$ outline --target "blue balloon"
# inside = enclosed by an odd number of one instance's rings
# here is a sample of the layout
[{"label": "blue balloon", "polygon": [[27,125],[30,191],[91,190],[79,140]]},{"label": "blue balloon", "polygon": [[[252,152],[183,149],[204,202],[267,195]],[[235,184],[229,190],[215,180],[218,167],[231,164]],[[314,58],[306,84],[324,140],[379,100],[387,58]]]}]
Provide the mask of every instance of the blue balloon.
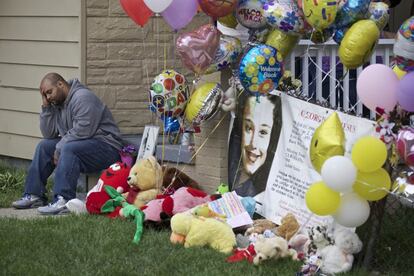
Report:
[{"label": "blue balloon", "polygon": [[348,29],[349,28],[340,28],[342,29],[337,29],[334,34],[333,39],[337,44],[340,44],[343,39],[345,34]]},{"label": "blue balloon", "polygon": [[337,29],[341,29],[345,27],[349,27],[358,20],[363,19],[368,15],[369,7],[371,0],[348,0],[338,12],[334,21],[334,25]]},{"label": "blue balloon", "polygon": [[165,117],[163,118],[164,124],[164,131],[167,133],[175,133],[179,131],[180,129],[180,124],[177,118],[171,117]]},{"label": "blue balloon", "polygon": [[244,88],[252,93],[259,93],[266,94],[276,88],[283,74],[283,65],[281,57],[275,48],[267,45],[259,45],[252,48],[245,54],[240,63],[239,74],[240,81]]}]

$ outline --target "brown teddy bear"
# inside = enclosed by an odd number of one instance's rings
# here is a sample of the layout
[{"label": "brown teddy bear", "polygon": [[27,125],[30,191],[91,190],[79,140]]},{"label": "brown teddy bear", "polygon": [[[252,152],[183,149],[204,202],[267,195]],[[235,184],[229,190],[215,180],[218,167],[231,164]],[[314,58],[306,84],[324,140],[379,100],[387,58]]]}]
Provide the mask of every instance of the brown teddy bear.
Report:
[{"label": "brown teddy bear", "polygon": [[276,230],[276,234],[281,237],[282,237],[288,241],[295,235],[298,230],[299,230],[300,226],[294,215],[291,213],[286,214],[281,220],[281,224]]},{"label": "brown teddy bear", "polygon": [[163,181],[162,186],[164,190],[164,194],[172,194],[177,190],[182,187],[189,187],[201,190],[197,182],[191,178],[186,174],[180,170],[176,168],[172,167],[168,167],[164,165],[163,167],[162,165],[163,177]]},{"label": "brown teddy bear", "polygon": [[129,192],[124,194],[123,195],[128,203],[134,205],[138,208],[140,208],[151,200],[156,198],[156,195],[160,193],[160,189],[162,185],[162,169],[153,155],[149,157],[137,161],[130,171],[127,181],[131,188]]},{"label": "brown teddy bear", "polygon": [[266,230],[272,230],[273,233],[273,231],[277,226],[276,224],[269,220],[265,219],[258,219],[253,221],[253,225],[246,230],[245,235],[246,236],[250,235],[254,233],[261,234]]}]

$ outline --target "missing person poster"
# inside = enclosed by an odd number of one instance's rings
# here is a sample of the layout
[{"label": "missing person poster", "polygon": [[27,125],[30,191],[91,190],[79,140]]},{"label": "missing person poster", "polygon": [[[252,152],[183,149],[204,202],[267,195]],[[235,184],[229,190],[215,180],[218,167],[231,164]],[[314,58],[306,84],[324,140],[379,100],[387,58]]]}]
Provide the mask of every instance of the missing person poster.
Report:
[{"label": "missing person poster", "polygon": [[[301,224],[311,225],[323,223],[331,219],[330,217],[319,217],[313,214],[307,209],[304,197],[307,189],[313,183],[321,180],[321,176],[314,169],[310,161],[309,148],[314,131],[334,111],[281,93],[280,97],[272,95],[259,97],[260,103],[251,102],[249,107],[249,99],[238,109],[239,124],[236,119],[230,139],[229,156],[229,180],[233,181],[232,188],[243,196],[254,196],[257,201],[256,212],[277,223],[288,213],[293,213]],[[346,151],[345,155],[349,155],[355,141],[359,138],[366,135],[373,135],[375,131],[374,122],[366,119],[350,115],[337,111],[346,136]],[[275,104],[266,106],[257,106],[270,102]],[[246,180],[239,176],[243,174],[248,175]],[[263,100],[269,96],[272,100]],[[237,147],[240,149],[236,155]],[[241,140],[237,145],[236,140]],[[268,122],[264,122],[264,116]],[[239,159],[233,159],[239,155]]]}]

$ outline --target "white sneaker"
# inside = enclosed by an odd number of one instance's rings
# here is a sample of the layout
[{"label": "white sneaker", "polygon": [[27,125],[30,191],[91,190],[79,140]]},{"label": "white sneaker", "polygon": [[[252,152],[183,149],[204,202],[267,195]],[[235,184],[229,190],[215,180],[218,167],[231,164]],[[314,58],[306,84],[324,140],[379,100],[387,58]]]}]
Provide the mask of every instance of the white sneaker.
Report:
[{"label": "white sneaker", "polygon": [[68,213],[69,211],[66,206],[66,202],[67,202],[62,196],[58,195],[56,201],[52,203],[50,203],[46,206],[42,207],[40,207],[37,209],[40,214],[45,215],[55,215]]}]

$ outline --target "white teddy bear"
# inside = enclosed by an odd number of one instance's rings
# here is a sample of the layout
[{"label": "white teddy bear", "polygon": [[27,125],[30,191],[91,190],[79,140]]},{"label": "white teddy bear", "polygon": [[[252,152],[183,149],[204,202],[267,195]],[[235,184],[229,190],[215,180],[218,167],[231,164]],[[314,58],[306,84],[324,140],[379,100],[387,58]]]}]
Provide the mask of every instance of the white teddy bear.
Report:
[{"label": "white teddy bear", "polygon": [[322,264],[321,268],[322,272],[328,274],[332,274],[346,272],[351,270],[354,258],[353,254],[360,252],[362,248],[362,243],[358,236],[354,232],[349,229],[342,229],[335,232],[334,239],[334,245],[329,245],[320,251],[320,255],[322,259]]}]

